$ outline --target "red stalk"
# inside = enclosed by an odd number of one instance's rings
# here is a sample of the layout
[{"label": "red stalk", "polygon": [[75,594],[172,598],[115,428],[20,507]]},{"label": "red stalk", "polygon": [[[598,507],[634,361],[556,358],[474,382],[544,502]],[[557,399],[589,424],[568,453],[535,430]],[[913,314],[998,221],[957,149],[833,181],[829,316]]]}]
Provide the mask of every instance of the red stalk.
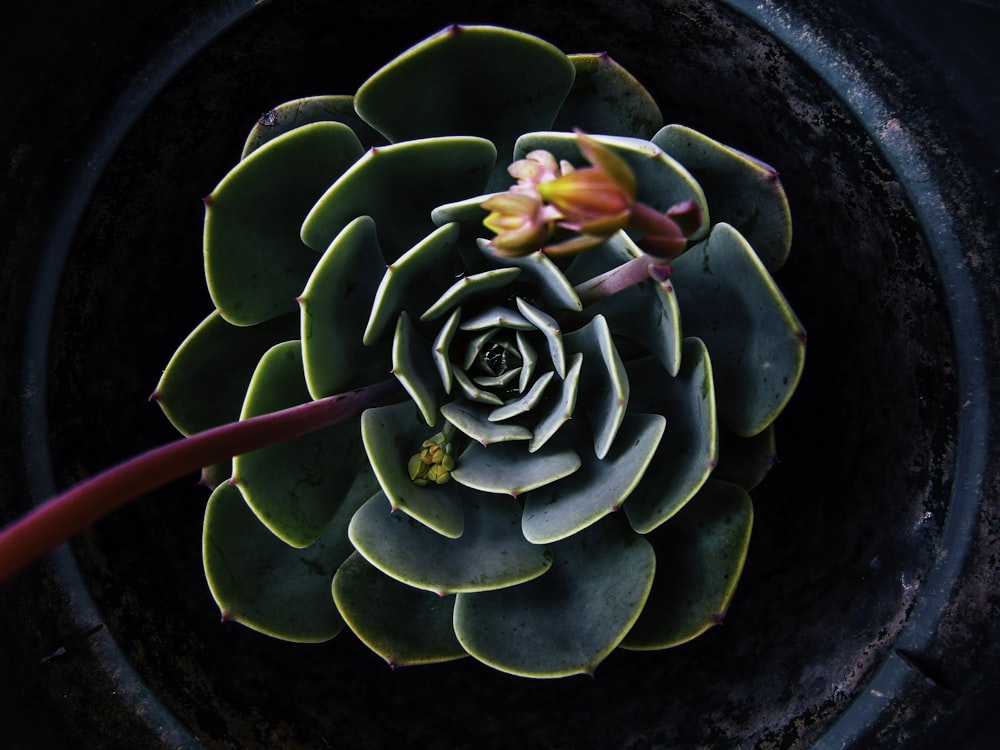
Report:
[{"label": "red stalk", "polygon": [[101,518],[153,489],[214,463],[293,438],[359,415],[367,408],[397,401],[405,392],[394,378],[379,383],[268,414],[206,430],[150,450],[90,478],[55,496],[0,531],[0,583],[5,582],[24,567],[71,537],[83,531]]}]

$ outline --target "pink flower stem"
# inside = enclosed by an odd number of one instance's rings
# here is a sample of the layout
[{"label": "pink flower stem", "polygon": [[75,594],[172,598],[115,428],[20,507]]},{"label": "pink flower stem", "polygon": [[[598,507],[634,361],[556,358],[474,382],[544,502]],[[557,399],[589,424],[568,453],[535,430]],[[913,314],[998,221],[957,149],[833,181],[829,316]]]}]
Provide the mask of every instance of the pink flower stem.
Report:
[{"label": "pink flower stem", "polygon": [[660,283],[666,281],[672,271],[669,264],[659,263],[648,255],[642,255],[578,285],[574,288],[584,306],[614,294],[642,281],[651,278]]},{"label": "pink flower stem", "polygon": [[188,436],[147,451],[76,485],[47,501],[0,531],[0,583],[5,582],[24,567],[108,514],[149,491],[202,468],[238,455],[287,440],[360,415],[367,408],[401,401],[405,394],[397,380],[392,378],[382,382],[268,414],[224,425]]}]

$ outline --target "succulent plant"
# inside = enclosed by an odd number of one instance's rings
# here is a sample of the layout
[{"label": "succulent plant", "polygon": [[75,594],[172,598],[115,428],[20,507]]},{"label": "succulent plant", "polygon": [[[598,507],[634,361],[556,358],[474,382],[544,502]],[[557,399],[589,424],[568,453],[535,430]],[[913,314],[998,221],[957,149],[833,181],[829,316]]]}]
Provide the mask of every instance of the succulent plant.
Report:
[{"label": "succulent plant", "polygon": [[285,640],[323,642],[347,627],[393,667],[472,656],[495,669],[536,678],[591,672],[614,648],[662,649],[687,641],[723,619],[747,554],[753,514],[749,493],[775,457],[772,424],[793,393],[803,367],[805,333],[771,277],[790,251],[789,209],[775,170],[682,125],[665,126],[649,92],[606,54],[567,55],[538,38],[500,27],[452,26],[405,52],[369,78],[353,96],[314,97],[285,103],[261,118],[246,141],[242,158],[206,199],[204,265],[215,309],[180,345],[154,394],[175,427],[186,434],[396,378],[399,394],[347,421],[205,468],[206,483],[214,487],[206,512],[203,543],[207,579],[224,617]]}]

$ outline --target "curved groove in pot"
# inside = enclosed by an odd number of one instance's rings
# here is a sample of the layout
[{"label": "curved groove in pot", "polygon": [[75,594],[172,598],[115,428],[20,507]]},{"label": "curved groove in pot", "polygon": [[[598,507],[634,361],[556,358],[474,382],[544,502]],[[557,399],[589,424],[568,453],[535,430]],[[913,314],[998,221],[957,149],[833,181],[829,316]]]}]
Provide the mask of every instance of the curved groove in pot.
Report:
[{"label": "curved groove in pot", "polygon": [[[795,11],[749,0],[722,0],[749,17],[804,60],[835,91],[870,136],[896,174],[923,227],[943,288],[949,313],[955,357],[959,403],[967,405],[981,401],[989,394],[987,367],[989,352],[984,351],[981,304],[941,191],[932,177],[924,147],[892,118],[891,110],[834,42],[811,31]],[[980,507],[983,479],[989,460],[990,409],[978,402],[977,408],[962,408],[959,413],[954,482],[937,558],[921,590],[921,595],[894,644],[894,651],[860,694],[814,747],[820,749],[850,747],[872,728],[889,704],[887,698],[899,695],[909,680],[926,678],[899,652],[918,653],[927,646],[940,622],[942,607],[954,590],[965,563]]]}]

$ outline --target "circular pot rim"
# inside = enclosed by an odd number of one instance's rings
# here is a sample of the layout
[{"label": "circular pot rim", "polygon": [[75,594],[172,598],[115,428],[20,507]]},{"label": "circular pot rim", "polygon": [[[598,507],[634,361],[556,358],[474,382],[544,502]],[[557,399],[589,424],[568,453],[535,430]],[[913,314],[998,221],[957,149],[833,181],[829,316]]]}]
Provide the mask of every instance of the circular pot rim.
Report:
[{"label": "circular pot rim", "polygon": [[[890,720],[890,697],[902,695],[914,681],[928,679],[905,654],[924,650],[935,636],[941,621],[943,605],[951,598],[966,565],[987,482],[993,425],[988,335],[983,324],[983,297],[964,260],[964,247],[954,225],[942,187],[934,177],[925,145],[905,129],[891,127],[892,111],[847,51],[819,33],[802,35],[803,15],[771,3],[758,3],[751,0],[721,0],[726,5],[755,22],[805,62],[833,89],[871,138],[898,177],[925,233],[944,290],[952,330],[963,334],[953,337],[959,404],[975,398],[980,408],[959,411],[954,481],[939,554],[916,605],[896,639],[892,652],[870,681],[815,745],[819,747],[854,747],[876,727]],[[45,304],[55,296],[61,269],[92,189],[122,138],[167,81],[220,33],[269,2],[247,2],[213,4],[167,48],[159,50],[106,117],[107,126],[89,149],[90,158],[72,179],[56,223],[46,239],[36,287],[31,295],[21,387],[26,424],[46,425],[45,389],[51,310]],[[177,746],[199,746],[184,726],[152,694],[110,637],[103,647],[110,671],[131,674],[135,684],[130,699],[142,701],[144,717],[162,738]],[[60,579],[81,619],[101,619],[70,552],[64,546],[53,558]],[[49,448],[44,430],[26,432],[24,449],[38,467],[48,465]],[[45,471],[29,472],[30,490],[35,498],[49,497],[56,491],[52,477]]]}]

